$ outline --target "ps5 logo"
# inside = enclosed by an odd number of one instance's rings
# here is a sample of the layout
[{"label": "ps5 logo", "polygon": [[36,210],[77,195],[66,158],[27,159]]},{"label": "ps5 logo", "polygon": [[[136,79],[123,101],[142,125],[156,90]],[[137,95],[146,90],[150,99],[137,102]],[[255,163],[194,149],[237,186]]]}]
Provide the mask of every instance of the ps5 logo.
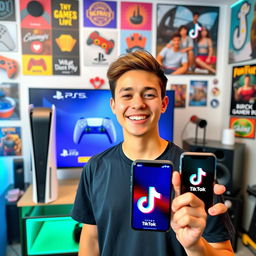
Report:
[{"label": "ps5 logo", "polygon": [[198,170],[196,174],[192,174],[189,179],[191,184],[194,184],[192,185],[197,186],[201,184],[202,182],[203,176],[206,176],[206,172],[204,172],[202,168],[198,168]]},{"label": "ps5 logo", "polygon": [[[156,191],[155,187],[149,187],[149,190],[148,197],[146,196],[141,197],[137,202],[137,206],[139,210],[143,213],[150,213],[154,210],[155,206],[155,198],[161,199],[161,194]],[[144,206],[145,203],[147,203],[147,206]]]},{"label": "ps5 logo", "polygon": [[67,92],[63,93],[60,91],[56,91],[56,93],[57,94],[53,95],[53,98],[58,100],[69,99],[85,99],[87,98],[86,93],[80,92]]}]

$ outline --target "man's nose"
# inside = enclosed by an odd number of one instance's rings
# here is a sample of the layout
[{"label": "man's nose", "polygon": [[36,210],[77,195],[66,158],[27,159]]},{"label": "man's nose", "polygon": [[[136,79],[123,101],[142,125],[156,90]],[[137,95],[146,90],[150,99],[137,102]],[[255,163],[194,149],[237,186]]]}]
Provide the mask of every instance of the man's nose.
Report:
[{"label": "man's nose", "polygon": [[133,98],[132,107],[136,109],[144,108],[146,105],[144,101],[143,97],[139,96],[136,96]]}]

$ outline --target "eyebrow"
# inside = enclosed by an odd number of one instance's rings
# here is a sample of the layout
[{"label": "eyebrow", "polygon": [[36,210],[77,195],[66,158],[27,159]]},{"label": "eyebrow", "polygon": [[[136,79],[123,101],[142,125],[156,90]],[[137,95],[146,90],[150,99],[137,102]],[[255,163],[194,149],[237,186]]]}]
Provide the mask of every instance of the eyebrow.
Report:
[{"label": "eyebrow", "polygon": [[[119,92],[119,93],[132,91],[135,90],[131,87],[124,87],[120,89]],[[156,88],[152,87],[145,87],[144,89],[143,87],[143,92],[150,90],[155,90],[153,91],[157,92]]]}]

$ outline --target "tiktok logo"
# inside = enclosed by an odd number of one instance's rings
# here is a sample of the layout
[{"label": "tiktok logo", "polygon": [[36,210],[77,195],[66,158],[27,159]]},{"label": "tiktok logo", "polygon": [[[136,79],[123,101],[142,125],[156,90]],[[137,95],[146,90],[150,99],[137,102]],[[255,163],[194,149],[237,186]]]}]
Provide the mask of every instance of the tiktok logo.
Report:
[{"label": "tiktok logo", "polygon": [[198,172],[196,174],[192,174],[190,177],[190,183],[194,185],[195,186],[197,186],[201,184],[202,182],[203,175],[204,176],[206,176],[206,172],[204,172],[202,168],[198,168]]},{"label": "tiktok logo", "polygon": [[[155,204],[155,198],[161,199],[161,194],[156,191],[155,187],[149,187],[149,190],[148,197],[146,196],[141,197],[138,201],[137,204],[139,210],[143,213],[150,213],[154,210]],[[145,208],[144,203],[146,203],[147,201],[148,204]]]},{"label": "tiktok logo", "polygon": [[194,25],[194,29],[190,29],[189,34],[189,36],[193,39],[197,38],[199,34],[199,31],[203,30],[202,29],[197,23]]}]

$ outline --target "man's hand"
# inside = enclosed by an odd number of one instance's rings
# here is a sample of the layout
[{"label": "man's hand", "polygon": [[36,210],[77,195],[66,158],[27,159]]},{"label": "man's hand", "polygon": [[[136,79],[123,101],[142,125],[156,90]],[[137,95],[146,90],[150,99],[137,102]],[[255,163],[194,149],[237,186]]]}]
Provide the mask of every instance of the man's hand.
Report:
[{"label": "man's hand", "polygon": [[[172,203],[172,213],[171,224],[172,228],[176,234],[179,241],[185,249],[191,249],[195,246],[196,247],[200,241],[200,239],[205,228],[207,215],[205,211],[205,207],[203,201],[190,192],[180,195],[180,188],[181,184],[180,175],[178,172],[174,172],[172,180],[174,191],[175,189],[175,197]],[[219,203],[209,208],[208,213],[211,215],[216,215],[224,213],[227,211],[227,207],[223,204]],[[225,193],[225,187],[221,185],[214,185],[214,193],[218,195]]]}]

